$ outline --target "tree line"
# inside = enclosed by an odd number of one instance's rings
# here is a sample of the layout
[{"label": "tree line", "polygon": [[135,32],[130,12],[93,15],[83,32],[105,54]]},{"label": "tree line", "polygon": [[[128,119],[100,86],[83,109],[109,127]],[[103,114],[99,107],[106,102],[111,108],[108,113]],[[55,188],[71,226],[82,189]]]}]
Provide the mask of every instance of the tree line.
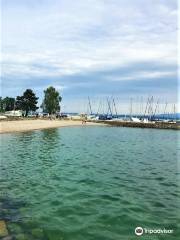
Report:
[{"label": "tree line", "polygon": [[[25,114],[23,115],[28,116],[29,112],[31,111],[35,112],[39,107],[37,106],[38,100],[39,99],[35,94],[32,89],[26,89],[22,96],[18,96],[15,98],[10,97],[6,97],[4,98],[0,97],[0,112],[2,113],[7,111],[18,110],[22,110]],[[45,112],[51,115],[51,114],[55,114],[56,112],[60,111],[60,103],[62,100],[62,98],[59,93],[54,87],[51,86],[44,90],[44,98],[42,103],[40,107]]]}]

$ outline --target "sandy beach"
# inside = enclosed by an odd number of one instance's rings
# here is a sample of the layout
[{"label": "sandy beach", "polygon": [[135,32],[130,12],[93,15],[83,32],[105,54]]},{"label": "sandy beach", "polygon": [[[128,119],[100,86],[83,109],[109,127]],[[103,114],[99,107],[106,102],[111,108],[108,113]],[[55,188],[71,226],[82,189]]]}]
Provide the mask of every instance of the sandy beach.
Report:
[{"label": "sandy beach", "polygon": [[82,123],[81,121],[63,120],[42,120],[36,119],[38,120],[25,120],[7,121],[1,121],[0,124],[0,133],[22,132],[26,131],[42,129],[55,128],[71,126],[81,126],[97,125],[97,123],[95,123],[87,122],[86,124],[82,125]]}]

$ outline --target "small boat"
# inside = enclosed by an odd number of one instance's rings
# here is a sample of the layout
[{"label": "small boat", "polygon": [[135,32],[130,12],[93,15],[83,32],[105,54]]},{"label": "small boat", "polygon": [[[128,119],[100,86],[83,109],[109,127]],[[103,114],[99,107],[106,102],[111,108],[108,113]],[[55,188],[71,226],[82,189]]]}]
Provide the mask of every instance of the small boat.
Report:
[{"label": "small boat", "polygon": [[112,118],[112,116],[110,115],[105,114],[101,114],[100,116],[99,114],[99,120],[111,120]]},{"label": "small boat", "polygon": [[139,118],[135,117],[131,117],[131,120],[134,122],[140,123],[141,121]]}]

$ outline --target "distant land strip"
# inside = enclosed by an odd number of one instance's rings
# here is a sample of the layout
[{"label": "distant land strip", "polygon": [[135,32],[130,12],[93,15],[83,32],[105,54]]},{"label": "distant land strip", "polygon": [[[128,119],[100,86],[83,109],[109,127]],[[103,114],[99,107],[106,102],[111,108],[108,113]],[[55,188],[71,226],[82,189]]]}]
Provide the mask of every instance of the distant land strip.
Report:
[{"label": "distant land strip", "polygon": [[141,123],[134,122],[118,121],[98,121],[98,123],[101,122],[99,123],[107,124],[111,126],[125,127],[140,128],[148,128],[161,129],[165,129],[180,130],[180,124],[178,123],[161,122],[157,122],[153,123],[151,122],[147,123],[139,122]]}]

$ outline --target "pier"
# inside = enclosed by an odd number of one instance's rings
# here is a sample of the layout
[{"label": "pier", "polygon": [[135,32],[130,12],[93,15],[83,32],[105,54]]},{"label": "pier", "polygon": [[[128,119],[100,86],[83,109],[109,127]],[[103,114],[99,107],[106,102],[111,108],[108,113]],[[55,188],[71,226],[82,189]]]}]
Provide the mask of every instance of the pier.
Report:
[{"label": "pier", "polygon": [[165,122],[151,122],[145,123],[141,122],[137,123],[138,122],[124,121],[116,121],[110,120],[112,121],[95,121],[97,122],[105,124],[112,126],[120,127],[124,127],[141,128],[148,128],[161,129],[165,129],[180,130],[180,125],[179,123]]}]

